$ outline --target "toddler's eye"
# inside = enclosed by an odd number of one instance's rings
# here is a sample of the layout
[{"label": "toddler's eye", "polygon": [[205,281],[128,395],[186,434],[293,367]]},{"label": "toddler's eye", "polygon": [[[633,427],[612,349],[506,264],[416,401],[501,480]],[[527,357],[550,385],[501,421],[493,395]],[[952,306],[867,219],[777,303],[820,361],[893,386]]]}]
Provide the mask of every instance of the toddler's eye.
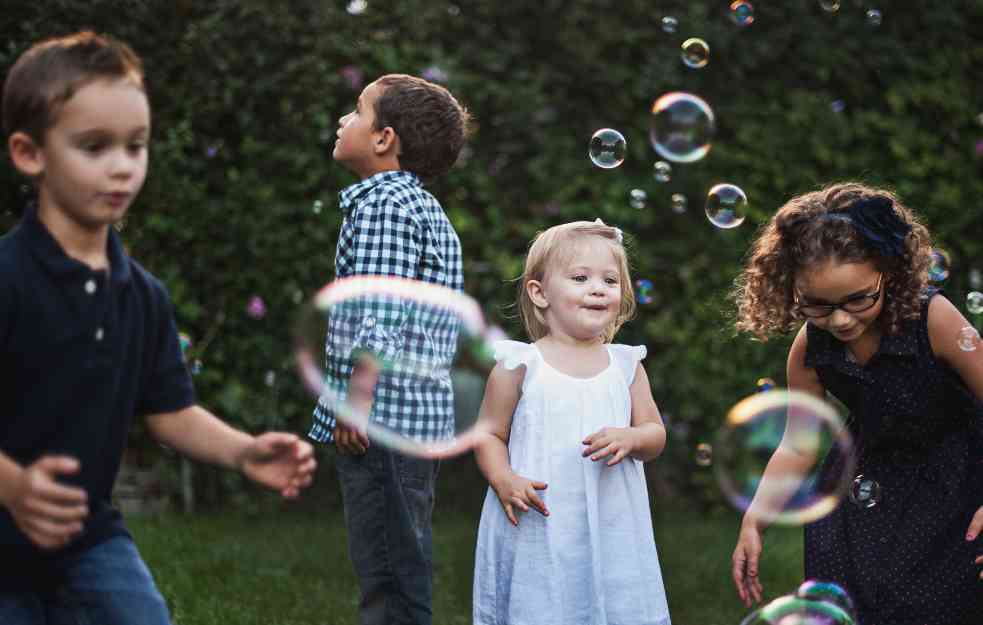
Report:
[{"label": "toddler's eye", "polygon": [[618,280],[614,278],[607,278],[606,281],[609,285],[616,285],[618,284]]},{"label": "toddler's eye", "polygon": [[571,278],[575,281],[580,282],[585,282],[588,278],[584,275],[576,275]]}]

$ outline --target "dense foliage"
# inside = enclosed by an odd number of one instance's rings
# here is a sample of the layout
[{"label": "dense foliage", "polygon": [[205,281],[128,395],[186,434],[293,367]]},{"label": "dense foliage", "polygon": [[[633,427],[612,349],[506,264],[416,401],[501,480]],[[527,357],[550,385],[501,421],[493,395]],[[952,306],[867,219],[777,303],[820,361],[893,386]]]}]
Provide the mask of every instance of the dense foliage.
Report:
[{"label": "dense foliage", "polygon": [[[670,424],[670,456],[659,463],[660,483],[708,493],[709,476],[694,469],[692,448],[711,434],[731,404],[754,390],[757,377],[783,380],[786,341],[755,342],[733,333],[727,294],[756,228],[787,198],[827,182],[853,178],[892,188],[923,215],[954,264],[947,292],[962,307],[972,267],[983,268],[983,119],[982,2],[882,2],[883,23],[872,27],[860,2],[844,0],[838,13],[824,12],[817,1],[757,4],[754,24],[741,29],[728,17],[727,2],[623,0],[478,1],[457,5],[431,0],[368,1],[364,12],[351,15],[343,1],[48,0],[7,3],[0,17],[0,67],[6,68],[33,40],[89,27],[127,40],[145,59],[155,124],[150,178],[121,231],[133,255],[164,280],[174,300],[180,328],[196,340],[191,355],[204,363],[195,383],[202,403],[251,431],[272,426],[304,430],[313,404],[293,375],[290,330],[298,303],[330,279],[338,226],[337,191],[355,180],[329,157],[338,118],[351,108],[361,84],[387,72],[406,72],[440,78],[474,113],[478,130],[455,170],[432,187],[461,235],[466,257],[467,291],[516,337],[523,337],[509,307],[527,243],[536,231],[560,221],[600,217],[632,234],[635,277],[653,280],[655,298],[619,336],[619,342],[647,344],[654,394]],[[652,100],[673,89],[695,92],[714,106],[719,129],[709,156],[692,165],[675,165],[671,182],[655,182],[647,133]],[[702,214],[707,188],[721,180],[742,186],[750,198],[750,218],[736,230],[716,230]],[[586,154],[590,133],[603,126],[620,129],[628,139],[628,158],[619,169],[593,168]],[[696,71],[680,63],[679,44],[690,35],[710,43],[710,64]],[[26,188],[7,166],[0,173],[5,208],[21,205]],[[269,311],[259,320],[245,314],[251,296],[262,296]],[[627,194],[635,187],[649,192],[646,209],[630,208]],[[668,208],[671,193],[686,194],[690,209],[679,215]],[[664,33],[659,22],[667,14],[679,19],[676,33]],[[15,223],[14,213],[0,216],[0,231]]]}]

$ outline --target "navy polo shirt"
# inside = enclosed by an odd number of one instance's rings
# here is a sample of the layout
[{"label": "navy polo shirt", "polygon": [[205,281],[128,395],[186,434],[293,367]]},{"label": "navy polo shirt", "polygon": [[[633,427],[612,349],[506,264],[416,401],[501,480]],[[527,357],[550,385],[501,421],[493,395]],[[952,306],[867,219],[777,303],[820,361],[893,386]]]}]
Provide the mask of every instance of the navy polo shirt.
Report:
[{"label": "navy polo shirt", "polygon": [[[191,380],[184,365],[168,293],[160,281],[127,256],[114,229],[110,228],[107,249],[111,270],[96,271],[68,256],[39,219],[34,208],[28,208],[21,222],[0,240],[0,451],[25,467],[44,455],[69,455],[80,461],[80,473],[59,478],[62,482],[83,487],[88,493],[90,513],[83,534],[62,552],[86,548],[114,535],[125,534],[119,513],[111,507],[111,496],[133,416],[177,411],[195,403]],[[57,555],[39,549],[18,529],[5,507],[0,506],[0,573]]]}]

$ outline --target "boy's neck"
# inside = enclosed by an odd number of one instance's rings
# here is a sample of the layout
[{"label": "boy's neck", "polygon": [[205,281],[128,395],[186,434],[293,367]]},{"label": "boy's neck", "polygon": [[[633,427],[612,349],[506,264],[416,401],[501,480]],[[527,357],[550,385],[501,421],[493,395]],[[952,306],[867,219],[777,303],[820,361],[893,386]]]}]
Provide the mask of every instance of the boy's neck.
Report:
[{"label": "boy's neck", "polygon": [[101,270],[109,268],[109,261],[107,251],[107,242],[109,234],[109,225],[103,225],[96,229],[85,228],[62,212],[45,206],[42,202],[38,207],[37,216],[68,256],[85,264],[94,270]]},{"label": "boy's neck", "polygon": [[401,168],[397,162],[390,162],[387,160],[363,165],[359,167],[354,167],[350,170],[363,181],[377,174],[389,171],[401,171]]}]

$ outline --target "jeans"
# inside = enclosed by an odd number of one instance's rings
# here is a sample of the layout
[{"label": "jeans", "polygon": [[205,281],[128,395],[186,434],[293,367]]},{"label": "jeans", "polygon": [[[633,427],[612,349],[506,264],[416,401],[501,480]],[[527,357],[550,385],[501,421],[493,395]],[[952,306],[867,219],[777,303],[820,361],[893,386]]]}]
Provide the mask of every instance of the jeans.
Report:
[{"label": "jeans", "polygon": [[364,455],[337,455],[337,470],[341,486],[348,537],[349,555],[360,584],[360,625],[430,625],[432,621],[432,547],[431,520],[434,501],[434,488],[439,466],[437,461],[419,459],[388,451],[373,443]]},{"label": "jeans", "polygon": [[0,590],[0,622],[4,625],[169,625],[170,621],[166,604],[133,542],[128,536],[117,536],[83,551],[53,560],[45,586],[22,591]]}]

